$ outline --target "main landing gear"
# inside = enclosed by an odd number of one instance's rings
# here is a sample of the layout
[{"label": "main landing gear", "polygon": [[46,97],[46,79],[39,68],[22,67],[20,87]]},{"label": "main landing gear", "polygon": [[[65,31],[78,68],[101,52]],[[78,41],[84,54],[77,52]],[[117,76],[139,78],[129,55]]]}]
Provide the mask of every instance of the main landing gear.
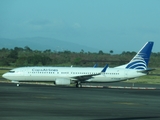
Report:
[{"label": "main landing gear", "polygon": [[79,88],[83,87],[82,86],[81,82],[79,81],[76,82],[76,87]]}]

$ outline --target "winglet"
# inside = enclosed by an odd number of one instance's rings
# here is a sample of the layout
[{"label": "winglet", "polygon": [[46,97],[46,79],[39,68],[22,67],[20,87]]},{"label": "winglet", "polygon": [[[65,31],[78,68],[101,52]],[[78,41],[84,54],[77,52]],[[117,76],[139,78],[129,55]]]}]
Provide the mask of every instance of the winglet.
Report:
[{"label": "winglet", "polygon": [[99,65],[96,64],[92,67],[95,68]]},{"label": "winglet", "polygon": [[102,69],[101,73],[105,73],[107,68],[108,68],[108,64]]}]

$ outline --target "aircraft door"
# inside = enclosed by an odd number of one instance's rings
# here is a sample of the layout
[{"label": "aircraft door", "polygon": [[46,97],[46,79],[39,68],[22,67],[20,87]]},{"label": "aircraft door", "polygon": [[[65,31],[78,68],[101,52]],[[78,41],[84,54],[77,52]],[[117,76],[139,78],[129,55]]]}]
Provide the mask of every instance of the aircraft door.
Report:
[{"label": "aircraft door", "polygon": [[27,72],[27,70],[25,68],[23,71],[24,80],[31,80],[29,79],[31,75],[31,72]]},{"label": "aircraft door", "polygon": [[19,80],[23,80],[21,81],[25,80],[25,70],[21,69],[17,71],[17,75]]},{"label": "aircraft door", "polygon": [[33,76],[35,76],[34,73],[36,73],[29,69],[24,69],[24,72],[25,80],[28,80],[33,81],[35,77]]}]

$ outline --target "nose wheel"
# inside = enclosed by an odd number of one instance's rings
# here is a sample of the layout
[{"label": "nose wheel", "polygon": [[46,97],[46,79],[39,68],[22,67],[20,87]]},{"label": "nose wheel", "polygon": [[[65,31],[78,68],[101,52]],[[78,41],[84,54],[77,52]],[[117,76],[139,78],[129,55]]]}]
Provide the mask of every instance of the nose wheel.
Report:
[{"label": "nose wheel", "polygon": [[18,87],[19,85],[20,87],[20,85],[19,81],[12,81],[12,83],[16,83]]}]

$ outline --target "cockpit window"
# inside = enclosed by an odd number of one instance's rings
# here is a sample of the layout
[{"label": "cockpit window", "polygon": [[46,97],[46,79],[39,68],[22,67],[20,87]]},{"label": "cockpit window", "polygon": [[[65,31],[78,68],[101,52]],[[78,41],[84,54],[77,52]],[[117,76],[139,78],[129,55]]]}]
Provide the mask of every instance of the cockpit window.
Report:
[{"label": "cockpit window", "polygon": [[9,73],[15,73],[15,71],[9,71]]}]

